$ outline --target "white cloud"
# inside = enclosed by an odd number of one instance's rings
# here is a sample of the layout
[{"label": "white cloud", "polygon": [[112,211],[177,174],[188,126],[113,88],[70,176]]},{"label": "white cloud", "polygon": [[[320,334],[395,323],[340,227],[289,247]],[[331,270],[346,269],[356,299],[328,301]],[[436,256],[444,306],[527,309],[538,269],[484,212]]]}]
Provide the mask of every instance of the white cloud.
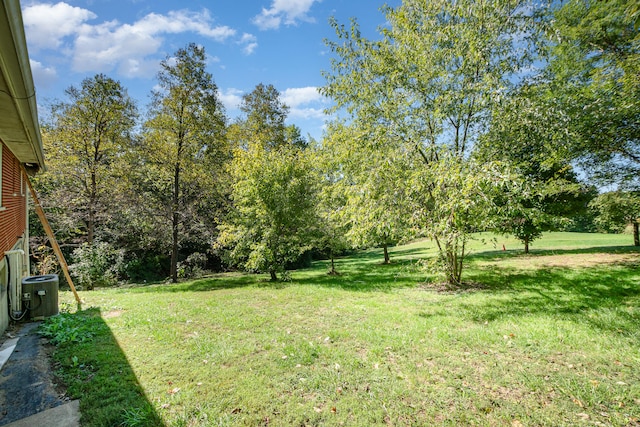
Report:
[{"label": "white cloud", "polygon": [[78,71],[90,71],[117,68],[119,73],[128,77],[147,76],[157,68],[157,61],[152,59],[144,59],[159,51],[163,41],[162,35],[192,32],[208,37],[221,42],[234,35],[236,31],[226,26],[211,27],[208,11],[200,13],[185,11],[171,11],[166,15],[150,14],[133,24],[120,24],[116,20],[93,26],[83,24],[78,30],[73,61],[73,68]]},{"label": "white cloud", "polygon": [[[316,87],[306,87],[302,88],[289,88],[280,93],[281,100],[290,108],[288,115],[289,119],[299,119],[308,120],[319,119],[323,120],[327,118],[324,112],[324,105],[330,101],[326,98],[319,94]],[[241,103],[243,95],[245,94],[242,90],[234,88],[228,88],[220,91],[220,99],[228,112],[238,110]]]},{"label": "white cloud", "polygon": [[261,14],[254,17],[253,22],[258,27],[262,30],[275,29],[279,29],[281,22],[281,18],[278,16],[269,15],[269,13],[267,10],[263,9]]},{"label": "white cloud", "polygon": [[[157,72],[159,60],[155,55],[161,50],[164,42],[164,36],[169,34],[194,33],[220,42],[224,42],[236,36],[236,30],[225,25],[214,25],[212,18],[206,8],[200,12],[185,10],[171,11],[166,14],[150,13],[132,24],[108,21],[93,25],[86,22],[98,16],[89,10],[71,6],[66,3],[60,2],[56,4],[35,4],[25,7],[23,14],[27,38],[36,51],[40,49],[57,49],[59,53],[71,58],[71,63],[74,71],[87,72],[95,71],[106,72],[115,69],[121,75],[128,77],[149,77]],[[244,35],[239,39],[245,53],[251,53],[257,46],[257,41]]]},{"label": "white cloud", "polygon": [[290,88],[286,89],[282,92],[281,97],[285,104],[293,108],[306,104],[314,102],[325,102],[326,98],[319,93],[317,87],[304,87],[302,88]]},{"label": "white cloud", "polygon": [[223,104],[227,110],[233,110],[237,109],[242,101],[243,91],[233,88],[228,88],[220,92],[220,99]]},{"label": "white cloud", "polygon": [[222,42],[231,36],[235,35],[236,31],[227,26],[221,26],[211,27],[212,20],[208,11],[204,10],[201,12],[193,12],[186,10],[170,11],[167,15],[163,15],[152,13],[146,16],[132,25],[123,25],[122,28],[130,28],[132,32],[138,32],[151,35],[166,33],[173,34],[187,32],[194,32],[203,36],[211,38],[217,41]]},{"label": "white cloud", "polygon": [[291,108],[289,114],[289,118],[312,119],[322,119],[327,118],[323,108],[312,108]]},{"label": "white cloud", "polygon": [[46,67],[41,63],[34,60],[30,60],[30,65],[34,81],[37,87],[48,87],[52,85],[57,79],[57,74],[55,68],[51,67]]},{"label": "white cloud", "polygon": [[74,34],[79,26],[86,21],[97,18],[94,13],[86,9],[72,6],[66,3],[61,2],[56,4],[35,4],[24,8],[23,13],[23,20],[27,33],[29,44],[35,50],[42,48],[56,48],[60,46],[64,37]]},{"label": "white cloud", "polygon": [[207,64],[213,64],[218,63],[220,62],[220,58],[216,56],[211,56],[213,55],[206,54],[206,60]]},{"label": "white cloud", "polygon": [[258,46],[257,39],[254,35],[248,33],[244,33],[241,38],[238,42],[238,44],[244,45],[243,52],[247,55],[252,54]]},{"label": "white cloud", "polygon": [[314,118],[318,119],[325,118],[324,110],[322,104],[328,103],[328,99],[320,94],[317,87],[303,87],[301,88],[290,88],[286,89],[281,93],[281,97],[284,103],[290,107],[289,116],[293,118],[311,119]]},{"label": "white cloud", "polygon": [[297,25],[298,21],[314,22],[314,19],[307,15],[313,4],[322,0],[273,0],[270,9],[262,8],[261,13],[253,18],[253,23],[258,26],[261,30],[278,29],[281,24],[290,25]]}]

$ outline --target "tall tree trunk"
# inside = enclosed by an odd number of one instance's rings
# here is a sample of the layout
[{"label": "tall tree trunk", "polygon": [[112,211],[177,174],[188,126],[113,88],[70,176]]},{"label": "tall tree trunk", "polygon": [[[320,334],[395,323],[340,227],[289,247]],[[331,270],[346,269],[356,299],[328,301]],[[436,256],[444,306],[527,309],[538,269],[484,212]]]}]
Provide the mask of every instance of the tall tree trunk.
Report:
[{"label": "tall tree trunk", "polygon": [[524,249],[524,253],[527,254],[529,253],[529,237],[527,236],[525,236],[524,241],[524,245],[525,245]]},{"label": "tall tree trunk", "polygon": [[270,268],[270,272],[269,270],[271,281],[276,281],[278,280],[277,275],[275,270],[271,269]]},{"label": "tall tree trunk", "polygon": [[95,172],[91,172],[91,179],[89,199],[87,229],[87,240],[90,245],[94,241],[95,228],[95,213],[96,209],[97,189],[97,183],[96,176]]},{"label": "tall tree trunk", "polygon": [[334,255],[333,250],[330,250],[330,263],[331,267],[329,273],[327,274],[332,275],[337,275],[337,273],[335,269]]},{"label": "tall tree trunk", "polygon": [[384,258],[384,264],[388,264],[390,263],[390,259],[388,251],[388,244],[386,243],[385,242],[383,246]]},{"label": "tall tree trunk", "polygon": [[87,242],[91,245],[94,239],[95,217],[95,211],[94,204],[95,203],[91,202],[89,204],[89,208],[87,224]]},{"label": "tall tree trunk", "polygon": [[640,246],[640,234],[639,229],[640,224],[637,222],[635,222],[634,221],[633,226],[634,246]]},{"label": "tall tree trunk", "polygon": [[170,274],[171,274],[171,279],[173,283],[177,283],[178,279],[177,270],[178,244],[179,209],[179,194],[180,172],[180,162],[178,161],[175,166],[174,177],[174,183],[172,203],[172,246]]}]

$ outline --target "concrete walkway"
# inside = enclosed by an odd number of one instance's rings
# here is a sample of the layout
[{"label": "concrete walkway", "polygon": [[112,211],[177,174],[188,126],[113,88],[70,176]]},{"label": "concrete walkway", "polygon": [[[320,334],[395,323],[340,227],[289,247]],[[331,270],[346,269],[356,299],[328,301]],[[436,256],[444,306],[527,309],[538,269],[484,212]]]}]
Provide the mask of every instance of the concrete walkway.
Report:
[{"label": "concrete walkway", "polygon": [[37,426],[56,427],[79,427],[79,401],[70,402],[56,391],[49,359],[44,346],[45,340],[36,333],[38,323],[28,323],[20,326],[16,336],[5,341],[0,348],[0,426],[21,427],[33,427]]},{"label": "concrete walkway", "polygon": [[49,409],[34,415],[11,423],[4,427],[33,427],[37,426],[48,427],[79,427],[80,423],[79,400],[75,400],[57,407]]}]

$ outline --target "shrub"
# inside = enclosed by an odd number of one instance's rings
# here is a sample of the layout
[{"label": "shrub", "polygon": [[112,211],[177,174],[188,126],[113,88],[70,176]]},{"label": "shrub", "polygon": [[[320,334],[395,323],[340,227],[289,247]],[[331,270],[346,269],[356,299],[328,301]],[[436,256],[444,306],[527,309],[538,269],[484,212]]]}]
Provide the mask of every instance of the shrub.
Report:
[{"label": "shrub", "polygon": [[178,263],[178,273],[179,277],[184,278],[193,278],[201,276],[204,272],[206,268],[207,262],[207,254],[196,252],[191,254],[187,257],[185,261]]},{"label": "shrub", "polygon": [[104,242],[95,242],[92,244],[84,244],[73,251],[72,258],[74,262],[69,268],[77,282],[77,285],[90,290],[97,286],[113,286],[117,284],[120,277],[120,272],[123,268],[124,262],[124,251],[116,249],[108,243]]}]

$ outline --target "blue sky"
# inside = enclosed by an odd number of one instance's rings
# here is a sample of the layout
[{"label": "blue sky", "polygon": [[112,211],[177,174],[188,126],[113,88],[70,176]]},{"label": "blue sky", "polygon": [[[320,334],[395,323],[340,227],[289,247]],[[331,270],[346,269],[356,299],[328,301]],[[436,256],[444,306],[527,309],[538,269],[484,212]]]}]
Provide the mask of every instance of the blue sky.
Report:
[{"label": "blue sky", "polygon": [[237,107],[242,95],[251,91],[258,83],[273,84],[291,109],[288,122],[299,126],[304,134],[320,139],[325,118],[321,111],[330,104],[317,93],[316,88],[325,84],[320,71],[330,69],[330,53],[323,40],[336,38],[327,21],[332,15],[347,25],[351,17],[357,18],[364,36],[377,37],[377,28],[386,22],[379,9],[385,3],[396,7],[401,0],[210,0],[185,0],[180,2],[163,0],[69,0],[57,2],[22,0],[23,18],[39,104],[43,109],[51,100],[64,100],[64,90],[72,85],[79,85],[83,78],[103,73],[121,82],[143,111],[148,104],[160,61],[188,43],[194,42],[204,46],[208,56],[208,71],[212,74],[231,120],[239,114]]}]

